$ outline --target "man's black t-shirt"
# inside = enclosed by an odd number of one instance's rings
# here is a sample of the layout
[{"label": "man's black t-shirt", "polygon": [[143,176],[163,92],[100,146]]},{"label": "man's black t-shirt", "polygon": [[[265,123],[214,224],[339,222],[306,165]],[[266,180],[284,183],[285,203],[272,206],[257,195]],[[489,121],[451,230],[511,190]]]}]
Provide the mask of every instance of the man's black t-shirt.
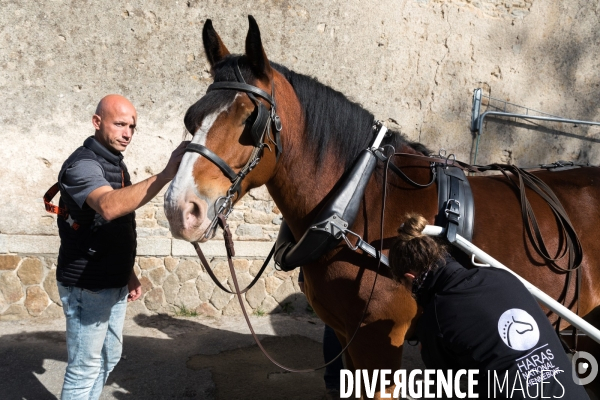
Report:
[{"label": "man's black t-shirt", "polygon": [[450,257],[438,263],[439,268],[430,273],[417,293],[417,302],[425,309],[417,325],[418,337],[422,344],[422,358],[428,368],[445,369],[479,369],[477,390],[480,398],[504,398],[523,399],[536,398],[589,399],[584,389],[573,381],[571,364],[551,324],[533,297],[519,280],[507,271],[493,268],[466,269]]}]

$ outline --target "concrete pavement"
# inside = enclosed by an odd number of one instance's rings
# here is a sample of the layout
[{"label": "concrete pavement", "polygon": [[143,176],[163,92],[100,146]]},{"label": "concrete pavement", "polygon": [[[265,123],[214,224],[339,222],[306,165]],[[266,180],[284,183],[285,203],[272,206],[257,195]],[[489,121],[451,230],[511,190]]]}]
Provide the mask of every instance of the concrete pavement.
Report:
[{"label": "concrete pavement", "polygon": [[[103,392],[101,400],[154,399],[285,399],[321,400],[324,393],[323,370],[306,374],[286,373],[267,360],[255,344],[242,317],[224,317],[217,319],[202,317],[181,318],[164,315],[138,316],[126,321],[124,332],[124,347],[123,358],[111,375]],[[0,321],[0,400],[34,399],[39,400],[59,398],[66,361],[64,319],[46,320]],[[312,368],[322,364],[322,344],[323,324],[318,318],[305,314],[299,315],[275,314],[266,316],[252,316],[252,322],[266,349],[282,364],[295,368]],[[417,349],[406,345],[404,367],[421,368]]]}]

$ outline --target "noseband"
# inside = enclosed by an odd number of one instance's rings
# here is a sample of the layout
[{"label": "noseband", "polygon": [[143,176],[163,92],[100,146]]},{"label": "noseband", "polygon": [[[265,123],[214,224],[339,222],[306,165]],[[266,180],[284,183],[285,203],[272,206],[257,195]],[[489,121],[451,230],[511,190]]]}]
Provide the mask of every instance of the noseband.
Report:
[{"label": "noseband", "polygon": [[[205,146],[195,143],[190,143],[186,148],[186,152],[196,152],[216,165],[232,183],[225,196],[221,196],[214,202],[215,214],[210,226],[203,235],[206,240],[215,236],[218,223],[218,217],[221,213],[226,219],[233,209],[233,198],[236,194],[240,197],[242,179],[259,163],[264,147],[270,147],[265,141],[265,134],[268,140],[276,146],[276,160],[277,162],[282,151],[280,136],[282,128],[281,120],[277,114],[274,96],[274,86],[271,82],[271,95],[259,88],[246,83],[239,69],[238,59],[234,60],[233,70],[236,76],[237,82],[215,82],[208,87],[207,92],[215,90],[234,90],[246,93],[255,106],[256,118],[251,128],[251,134],[254,148],[245,166],[237,173],[220,157]],[[265,106],[256,96],[265,99],[271,106],[269,111]],[[274,128],[272,137],[271,135],[271,122]]]}]

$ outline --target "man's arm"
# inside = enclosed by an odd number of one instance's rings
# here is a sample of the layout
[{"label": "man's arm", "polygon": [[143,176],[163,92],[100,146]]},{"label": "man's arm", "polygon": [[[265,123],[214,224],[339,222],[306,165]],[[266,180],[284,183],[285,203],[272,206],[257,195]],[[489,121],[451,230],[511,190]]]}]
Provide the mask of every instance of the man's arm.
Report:
[{"label": "man's arm", "polygon": [[154,198],[163,187],[175,177],[182,158],[185,153],[185,148],[190,141],[184,141],[173,151],[165,169],[160,173],[130,186],[119,189],[113,189],[109,186],[103,186],[96,189],[91,192],[86,199],[86,203],[106,220],[109,221],[130,213],[142,206]]}]

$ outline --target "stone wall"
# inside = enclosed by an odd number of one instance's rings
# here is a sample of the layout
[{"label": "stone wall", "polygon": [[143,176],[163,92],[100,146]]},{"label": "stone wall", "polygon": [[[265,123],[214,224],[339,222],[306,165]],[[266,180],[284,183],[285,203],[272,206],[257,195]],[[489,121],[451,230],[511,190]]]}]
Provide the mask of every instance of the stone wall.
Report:
[{"label": "stone wall", "polygon": [[[237,298],[223,291],[214,284],[189,243],[172,239],[162,208],[162,198],[158,197],[137,211],[139,249],[134,269],[141,282],[143,295],[141,299],[129,305],[128,312],[131,316],[140,313],[172,313],[199,314],[215,317],[240,314],[241,310]],[[34,317],[59,317],[63,314],[56,284],[56,255],[40,255],[36,250],[34,240],[42,241],[39,249],[55,252],[59,243],[55,236],[23,236],[11,242],[20,247],[8,248],[9,252],[0,255],[0,320],[19,319]],[[252,190],[247,197],[237,205],[229,220],[236,244],[236,255],[234,262],[240,288],[246,287],[258,273],[277,233],[281,218],[264,188]],[[260,280],[244,295],[245,305],[249,313],[262,314],[277,312],[306,312],[307,303],[297,284],[298,271],[286,272],[275,270],[272,261],[266,268]],[[234,290],[223,243],[218,237],[202,245],[215,276],[224,286]]]},{"label": "stone wall", "polygon": [[[189,1],[139,0],[94,2],[7,0],[0,2],[0,89],[3,99],[0,109],[0,174],[0,312],[2,318],[59,313],[52,277],[59,243],[54,218],[44,212],[41,195],[54,183],[63,160],[93,132],[90,120],[99,99],[107,93],[120,93],[131,99],[138,109],[138,131],[125,157],[135,183],[162,170],[170,153],[184,136],[183,114],[204,93],[211,80],[201,41],[202,25],[209,17],[231,52],[242,52],[247,28],[247,14],[253,14],[259,25],[268,58],[313,77],[358,101],[393,128],[436,151],[441,148],[465,161],[474,159],[475,140],[469,129],[472,91],[477,87],[496,100],[486,101],[483,110],[508,107],[508,111],[531,112],[502,102],[510,102],[555,115],[587,120],[600,120],[598,93],[600,85],[600,7],[597,2],[537,0],[311,0]],[[205,312],[222,313],[236,311],[203,281],[203,272],[193,262],[194,251],[189,244],[170,238],[160,197],[138,211],[139,254],[138,268],[148,290],[143,301],[133,304],[132,311],[165,311],[182,304]],[[488,119],[478,147],[478,163],[509,162],[525,166],[562,159],[600,164],[600,128],[536,124]],[[236,207],[231,219],[239,256],[236,263],[247,279],[270,248],[281,217],[264,189],[255,191]],[[266,296],[259,305],[256,297],[247,300],[253,310],[264,306],[266,312],[282,298],[276,291],[288,292],[296,283],[273,270],[259,284]],[[220,242],[210,242],[204,248],[215,265],[223,262],[224,250]],[[198,271],[182,281],[178,268]]]},{"label": "stone wall", "polygon": [[[216,317],[242,314],[238,298],[223,291],[215,285],[196,257],[137,257],[134,269],[141,282],[143,294],[140,300],[129,304],[128,315],[159,313],[181,314],[186,316],[201,315]],[[0,255],[0,320],[24,319],[34,317],[61,318],[63,313],[57,288],[56,275],[56,257],[6,255]],[[297,280],[298,272],[285,272],[274,269],[272,262],[267,267],[259,281],[243,296],[247,312],[259,315],[281,312],[308,312],[306,299],[299,291]],[[237,274],[238,283],[242,289],[251,282],[263,264],[262,260],[237,257],[234,262]],[[231,290],[234,290],[226,257],[210,257],[209,262],[220,283]]]}]

